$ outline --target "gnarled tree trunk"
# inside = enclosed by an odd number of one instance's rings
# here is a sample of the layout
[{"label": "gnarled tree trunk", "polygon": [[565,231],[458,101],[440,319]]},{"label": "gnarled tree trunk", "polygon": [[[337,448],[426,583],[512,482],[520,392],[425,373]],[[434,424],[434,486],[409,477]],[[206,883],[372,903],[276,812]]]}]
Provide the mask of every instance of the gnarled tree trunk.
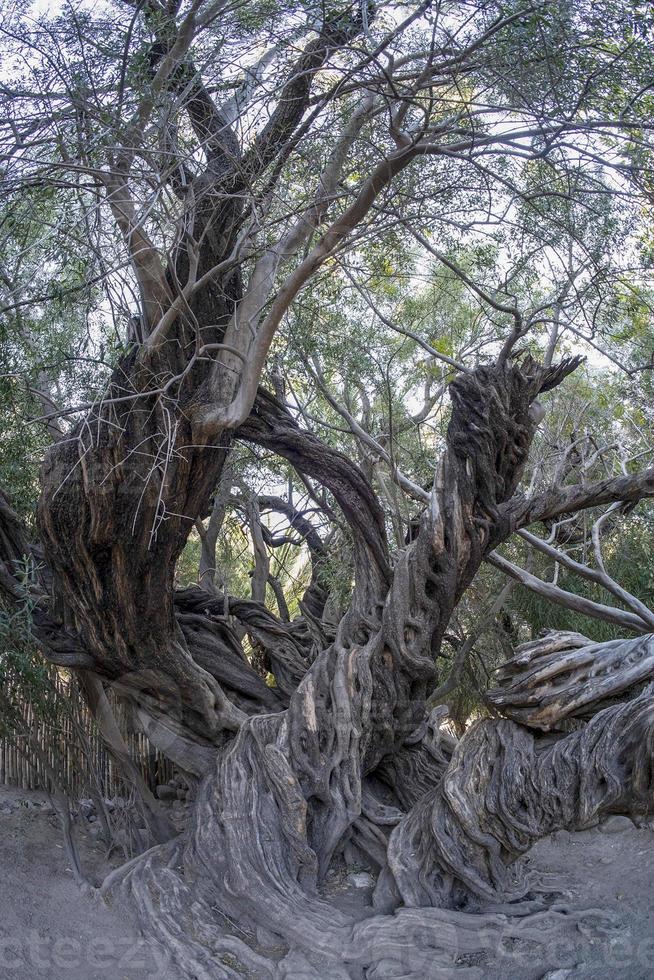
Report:
[{"label": "gnarled tree trunk", "polygon": [[[529,359],[519,365],[503,362],[462,375],[452,384],[453,413],[431,496],[416,536],[390,568],[381,510],[367,481],[353,463],[303,431],[273,397],[263,393],[237,436],[273,450],[334,493],[354,537],[355,583],[352,604],[332,640],[299,620],[285,624],[257,602],[222,598],[199,589],[173,590],[174,565],[191,524],[203,513],[230,446],[194,445],[191,425],[174,419],[163,456],[152,462],[167,409],[162,403],[123,410],[104,402],[70,440],[52,447],[44,472],[39,524],[58,608],[75,636],[71,657],[127,697],[149,735],[182,769],[201,779],[190,822],[184,834],[153,849],[109,877],[102,892],[134,901],[147,931],[171,948],[189,975],[279,977],[431,976],[452,962],[444,927],[454,928],[459,951],[482,949],[479,927],[511,929],[511,925],[482,915],[475,924],[455,909],[524,896],[526,886],[514,882],[510,865],[533,841],[559,827],[582,827],[598,813],[642,805],[651,797],[652,697],[646,693],[596,714],[585,728],[541,746],[528,729],[510,720],[480,722],[457,744],[441,730],[439,709],[426,718],[426,699],[437,679],[434,659],[455,606],[486,555],[526,520],[556,515],[569,506],[558,490],[527,505],[516,491],[540,414],[535,400],[577,366],[574,360],[546,369]],[[577,646],[560,661],[569,680],[555,717],[573,715],[580,702],[573,681],[603,674],[596,650],[569,639],[519,651],[502,676],[517,677],[510,692],[490,695],[496,704],[528,725],[542,726],[542,713],[521,709],[520,691],[529,686],[528,704],[545,704],[560,644]],[[325,876],[344,853],[359,853],[381,870],[373,907],[361,923],[334,908],[321,891]],[[647,674],[649,648],[640,640],[621,646],[626,681],[594,682],[604,694],[623,692]],[[266,649],[279,686],[270,690],[250,666],[226,611]],[[619,493],[643,494],[642,478],[631,492],[621,480],[577,491],[577,508]],[[15,559],[28,548],[8,506],[1,525],[5,557]],[[19,590],[7,564],[2,585]],[[602,702],[594,688],[584,703]],[[32,589],[48,589],[43,575]]]},{"label": "gnarled tree trunk", "polygon": [[[62,115],[75,129],[88,115],[93,139],[69,160],[57,110],[51,114],[47,165],[34,171],[35,187],[71,172],[85,177],[116,224],[139,296],[139,316],[131,319],[131,349],[121,357],[102,396],[70,433],[56,429],[42,471],[35,543],[0,495],[0,587],[9,601],[29,608],[34,639],[50,661],[81,672],[88,700],[123,772],[141,792],[143,813],[157,845],[108,877],[101,893],[132,902],[147,932],[171,949],[189,977],[382,979],[450,976],[456,955],[481,951],[491,936],[519,929],[502,913],[472,915],[484,901],[500,904],[525,894],[510,867],[535,840],[558,827],[580,827],[602,812],[645,805],[651,798],[652,746],[651,637],[596,648],[570,637],[516,651],[488,699],[506,718],[482,720],[457,743],[442,726],[442,711],[427,711],[442,642],[457,604],[492,551],[526,525],[592,506],[654,495],[654,471],[523,496],[518,489],[542,410],[537,398],[561,383],[580,361],[574,358],[546,365],[509,355],[547,308],[537,307],[530,319],[477,284],[408,223],[401,206],[388,205],[388,227],[408,228],[423,247],[513,327],[495,363],[471,370],[442,354],[459,373],[449,387],[453,411],[430,493],[404,479],[426,504],[410,541],[390,558],[383,508],[363,470],[300,426],[287,406],[258,386],[275,332],[300,289],[370,221],[392,181],[421,158],[467,167],[492,151],[499,158],[494,183],[514,193],[505,176],[507,144],[534,163],[564,150],[568,134],[582,134],[571,154],[576,175],[591,134],[640,132],[635,106],[647,88],[626,102],[619,120],[596,118],[584,101],[594,85],[584,81],[578,104],[531,112],[531,88],[507,92],[500,32],[537,14],[530,8],[494,12],[485,5],[452,19],[422,2],[372,40],[373,4],[311,4],[296,46],[295,8],[280,11],[284,53],[298,49],[286,79],[258,105],[244,95],[239,126],[214,100],[215,85],[231,84],[235,59],[241,58],[241,5],[144,1],[136,5],[121,58],[101,71],[100,97],[89,111],[78,77],[78,40],[74,41]],[[352,598],[339,624],[326,623],[322,544],[294,512],[288,518],[307,540],[315,564],[300,616],[292,621],[265,608],[265,566],[250,600],[221,594],[212,584],[210,556],[203,554],[204,587],[175,590],[175,567],[192,528],[208,516],[233,444],[239,439],[278,455],[334,497],[352,542]],[[188,825],[178,836],[139,780],[104,704],[107,684],[130,705],[136,722],[197,788]],[[374,898],[359,916],[337,909],[324,892],[328,872],[357,856],[380,872]],[[214,55],[223,45],[220,20],[236,14],[223,68],[206,85],[191,52],[204,52],[204,32],[215,27]],[[9,118],[10,144],[32,182],[25,146],[41,147],[40,123]],[[554,913],[519,928],[532,941],[575,921]],[[275,203],[314,169],[305,160],[324,157],[312,186],[288,207]],[[496,109],[467,96],[453,112],[450,96],[464,87],[499,92]],[[345,45],[352,49],[348,60],[314,92],[315,75]],[[270,688],[246,654],[246,635],[276,679]],[[409,33],[405,52],[396,41],[425,16],[425,52]],[[302,139],[314,126],[336,129],[316,148]],[[158,198],[170,224],[147,235]],[[363,177],[344,166],[360,140]],[[395,470],[390,438],[383,446],[363,433]],[[487,125],[491,118],[515,119],[515,127]],[[141,31],[134,59],[129,44],[138,22]],[[105,96],[121,77],[117,106]],[[498,80],[485,73],[500,54]],[[49,100],[22,92],[38,109]],[[136,205],[145,185],[149,205]],[[440,353],[408,331],[430,354]]]}]

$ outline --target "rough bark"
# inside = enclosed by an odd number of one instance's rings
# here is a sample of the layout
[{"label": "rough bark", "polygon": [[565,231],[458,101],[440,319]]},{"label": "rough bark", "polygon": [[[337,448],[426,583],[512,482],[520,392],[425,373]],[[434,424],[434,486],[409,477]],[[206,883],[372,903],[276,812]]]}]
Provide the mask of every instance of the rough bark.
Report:
[{"label": "rough bark", "polygon": [[375,772],[388,786],[396,796],[403,809],[407,811],[432,788],[439,783],[449,764],[456,744],[456,738],[442,726],[448,714],[448,707],[443,705],[433,709],[416,731],[405,739],[401,747],[394,753],[386,757]]},{"label": "rough bark", "polygon": [[304,475],[315,479],[334,495],[352,532],[355,551],[355,571],[356,589],[354,604],[363,610],[378,601],[386,594],[390,580],[388,550],[382,510],[375,494],[360,468],[343,454],[331,449],[310,433],[301,429],[286,408],[267,392],[260,389],[251,416],[236,432],[237,437],[264,447],[286,459]]},{"label": "rough bark", "polygon": [[535,883],[517,873],[512,863],[540,838],[558,829],[579,830],[591,825],[606,812],[641,812],[650,807],[654,788],[654,697],[648,692],[627,703],[614,705],[596,714],[585,727],[553,742],[538,743],[529,730],[508,720],[479,722],[465,735],[454,752],[452,762],[439,786],[421,800],[393,832],[388,847],[388,869],[377,886],[376,905],[387,910],[401,902],[408,906],[463,907],[481,899],[500,902],[522,898]]},{"label": "rough bark", "polygon": [[530,728],[546,731],[563,727],[568,720],[586,719],[614,701],[627,698],[654,680],[654,638],[651,634],[635,639],[594,643],[578,633],[553,632],[540,639],[518,647],[514,656],[499,668],[496,675],[498,686],[487,693],[488,700],[504,715]]},{"label": "rough bark", "polygon": [[[184,217],[187,228],[167,269],[141,226],[134,223],[128,187],[134,152],[132,141],[115,153],[108,179],[107,197],[130,254],[143,299],[140,321],[141,345],[121,358],[104,396],[70,435],[49,449],[42,468],[42,491],[38,512],[39,530],[58,596],[71,623],[106,678],[128,685],[128,674],[151,675],[160,694],[168,687],[181,700],[184,725],[203,737],[220,741],[223,732],[236,730],[244,717],[212,675],[195,663],[175,618],[173,595],[174,566],[192,526],[206,511],[224,464],[231,436],[222,424],[207,435],[206,416],[232,403],[235,382],[231,364],[206,355],[221,348],[235,314],[245,300],[236,246],[244,217],[245,192],[271,165],[303,119],[315,74],[332,51],[354,39],[362,28],[360,11],[325,19],[316,37],[306,45],[281,88],[278,101],[261,133],[243,153],[237,136],[207,91],[189,53],[197,10],[193,9],[177,25],[176,10],[145,3],[142,12],[154,39],[148,53],[153,90],[167,92],[173,117],[184,112],[200,144],[205,162],[200,172],[186,174],[190,182],[181,192],[178,169],[162,154],[162,176],[191,205]],[[260,377],[254,365],[248,365],[242,384]],[[203,282],[187,299],[185,287]]]},{"label": "rough bark", "polygon": [[[425,719],[427,696],[438,680],[435,660],[455,607],[489,553],[519,527],[600,503],[654,495],[653,471],[589,486],[558,487],[527,501],[517,491],[541,411],[536,398],[561,382],[579,361],[510,363],[509,356],[524,327],[520,313],[476,288],[477,295],[516,323],[496,363],[461,373],[450,386],[453,412],[429,502],[412,539],[390,564],[383,511],[363,471],[301,428],[280,401],[260,390],[250,411],[269,345],[294,296],[365,220],[392,179],[420,154],[467,153],[489,142],[473,133],[452,140],[439,126],[412,135],[393,128],[408,112],[408,99],[391,122],[396,149],[381,156],[325,231],[311,240],[335,199],[346,153],[376,104],[367,96],[344,128],[311,202],[270,246],[254,251],[269,236],[243,228],[248,201],[255,221],[302,126],[314,77],[334,50],[356,37],[367,18],[359,3],[327,18],[301,51],[259,136],[245,149],[206,88],[189,55],[199,3],[178,17],[178,5],[145,2],[141,8],[153,41],[148,53],[152,96],[165,96],[171,124],[182,111],[196,138],[196,150],[183,161],[170,130],[162,134],[161,177],[180,198],[180,234],[166,264],[148,237],[130,195],[130,169],[140,141],[133,129],[99,173],[141,291],[141,314],[131,326],[137,346],[121,358],[103,395],[74,430],[49,449],[43,467],[38,519],[45,569],[22,583],[17,563],[35,552],[0,498],[0,586],[14,604],[33,603],[34,636],[50,660],[89,670],[89,701],[101,712],[105,682],[131,703],[138,723],[181,769],[200,778],[189,828],[111,875],[102,893],[130,898],[145,927],[172,949],[186,973],[198,977],[397,978],[450,976],[454,955],[484,949],[481,928],[512,934],[513,924],[497,916],[468,917],[441,907],[521,895],[508,867],[536,838],[560,826],[579,827],[603,811],[644,804],[651,795],[652,697],[645,692],[626,704],[603,707],[607,695],[630,693],[651,668],[645,646],[631,648],[610,677],[582,648],[569,655],[562,672],[539,654],[525,672],[508,666],[502,706],[532,723],[551,724],[604,707],[578,732],[546,742],[512,720],[483,721],[455,746],[441,728],[438,711]],[[354,555],[352,604],[334,632],[317,621],[324,608],[316,563],[305,615],[290,624],[265,609],[265,562],[250,601],[174,586],[175,565],[192,527],[208,515],[234,435],[274,451],[334,495],[350,531]],[[321,891],[326,874],[348,849],[365,853],[382,869],[376,905],[401,911],[356,922],[327,901]],[[498,19],[465,48],[434,50],[414,93],[419,96],[454,62],[465,71],[487,39],[523,14]],[[239,638],[246,632],[264,652],[278,685],[271,690],[248,662]],[[306,246],[303,257],[274,292],[282,262]],[[242,246],[247,241],[253,271],[244,291]],[[532,666],[539,674],[541,705],[531,703]],[[144,800],[153,829],[166,836],[150,799]],[[392,36],[374,53],[364,54],[364,69],[390,46]],[[525,930],[535,940],[556,917]],[[420,242],[452,269],[453,265],[418,234]],[[139,106],[136,119],[148,120],[152,104]],[[427,8],[426,2],[410,13],[407,26]]]},{"label": "rough bark", "polygon": [[[320,897],[320,883],[335,856],[350,840],[360,843],[375,819],[390,826],[399,818],[397,809],[376,805],[367,776],[394,772],[389,757],[402,752],[410,759],[412,735],[421,724],[427,690],[435,679],[434,654],[455,605],[488,550],[510,532],[505,522],[498,522],[499,507],[515,493],[537,422],[530,406],[540,391],[559,381],[575,363],[544,371],[529,361],[525,365],[482,369],[453,385],[454,408],[445,455],[438,470],[431,507],[414,542],[400,555],[382,605],[380,595],[387,572],[374,537],[360,543],[367,563],[357,562],[358,615],[342,622],[333,645],[319,655],[301,679],[285,712],[247,718],[203,785],[183,855],[183,873],[175,887],[192,880],[195,894],[210,907],[235,916],[256,945],[303,951],[305,958],[328,957],[342,971],[333,975],[354,976],[347,964],[351,922]],[[324,473],[324,454],[316,454],[312,439],[300,433],[272,399],[266,398],[246,434],[284,454],[303,470],[329,482],[353,528],[360,519],[361,502],[368,499],[367,491],[352,497],[352,483],[361,481],[346,460]],[[438,781],[448,761],[441,737],[431,728],[432,752],[428,767],[421,753],[404,794],[406,805]],[[402,828],[421,805],[420,801],[392,834],[391,841],[401,839]],[[373,963],[379,954],[370,948],[357,954]],[[336,937],[341,944],[336,958],[333,950]],[[370,553],[377,559],[370,575]],[[366,610],[363,599],[375,599]]]},{"label": "rough bark", "polygon": [[[540,414],[535,399],[575,369],[575,360],[544,369],[530,360],[480,368],[451,384],[453,408],[445,452],[438,465],[430,504],[413,539],[390,568],[381,508],[363,474],[352,462],[302,430],[283,406],[264,392],[238,435],[278,453],[334,493],[353,536],[355,554],[353,604],[325,649],[302,625],[283,623],[258,602],[217,597],[197,588],[174,593],[171,570],[188,526],[178,514],[203,512],[208,500],[207,448],[175,451],[145,496],[151,517],[164,497],[171,513],[152,536],[127,524],[130,507],[119,508],[121,481],[132,479],[101,435],[88,444],[81,429],[76,443],[80,466],[66,470],[65,493],[53,492],[54,466],[46,470],[41,516],[48,557],[84,646],[121,692],[133,700],[154,742],[163,743],[182,768],[203,777],[189,827],[180,840],[158,847],[111,877],[103,891],[133,899],[146,927],[173,949],[186,970],[199,976],[316,977],[417,977],[452,968],[442,924],[469,936],[467,920],[442,908],[481,898],[497,900],[525,893],[512,882],[508,865],[536,839],[559,826],[579,826],[605,810],[633,806],[647,797],[652,705],[646,696],[605,710],[580,731],[547,746],[510,720],[480,722],[456,747],[440,728],[438,711],[425,723],[426,697],[436,681],[435,657],[455,606],[487,554],[506,538],[529,510],[515,495]],[[359,851],[383,869],[375,898],[381,911],[412,905],[391,917],[376,914],[358,926],[320,893],[326,872],[343,853]],[[269,690],[245,660],[231,618],[266,648],[278,680],[278,691]],[[155,557],[168,566],[154,583],[166,600],[156,636],[144,636],[140,613],[154,623],[154,595],[140,600],[136,579]],[[78,502],[70,556],[57,542],[56,529],[69,534]],[[116,440],[135,437],[130,410]],[[592,488],[576,495],[577,506],[592,506]],[[161,676],[183,682],[167,698]],[[540,514],[562,506],[558,489],[553,503],[540,505]],[[194,473],[203,486],[187,486]]]}]

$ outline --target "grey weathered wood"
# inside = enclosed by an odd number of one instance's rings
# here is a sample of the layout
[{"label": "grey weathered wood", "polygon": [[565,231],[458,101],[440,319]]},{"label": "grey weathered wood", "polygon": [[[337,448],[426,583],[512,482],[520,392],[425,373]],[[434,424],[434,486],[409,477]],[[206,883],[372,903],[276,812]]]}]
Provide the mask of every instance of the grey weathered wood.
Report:
[{"label": "grey weathered wood", "polygon": [[540,639],[517,648],[515,656],[500,666],[496,672],[497,686],[486,694],[489,700],[502,714],[530,727],[547,731],[569,719],[589,717],[613,700],[623,698],[654,679],[654,635],[650,634],[633,639],[594,643],[578,634],[553,632]]}]

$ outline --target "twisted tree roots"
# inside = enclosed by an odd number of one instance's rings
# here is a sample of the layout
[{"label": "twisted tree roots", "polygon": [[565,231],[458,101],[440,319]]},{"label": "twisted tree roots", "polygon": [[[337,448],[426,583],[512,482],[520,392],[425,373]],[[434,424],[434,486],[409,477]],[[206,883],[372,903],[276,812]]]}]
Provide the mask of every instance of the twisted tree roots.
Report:
[{"label": "twisted tree roots", "polygon": [[435,747],[447,737],[424,725],[433,783],[408,813],[375,800],[376,782],[367,787],[366,820],[391,834],[372,906],[362,907],[357,917],[340,910],[324,896],[303,785],[289,760],[288,721],[284,715],[251,718],[212,774],[205,779],[196,806],[193,825],[184,841],[157,847],[106,882],[104,894],[129,896],[141,916],[145,930],[171,951],[189,977],[316,978],[387,980],[483,976],[470,960],[482,953],[500,957],[518,941],[541,946],[576,933],[579,923],[606,929],[608,918],[593,910],[584,913],[542,903],[509,904],[540,890],[514,863],[537,840],[558,829],[580,829],[593,824],[603,813],[645,810],[651,804],[654,779],[654,695],[647,690],[631,701],[600,710],[583,728],[561,737],[537,736],[509,719],[479,721],[464,735],[438,779]]},{"label": "twisted tree roots", "polygon": [[[493,699],[506,718],[477,722],[456,747],[440,727],[438,712],[425,721],[426,699],[438,680],[435,658],[455,607],[490,552],[526,523],[650,490],[645,476],[633,486],[620,478],[587,487],[556,489],[527,501],[517,491],[541,412],[537,397],[561,382],[579,364],[576,358],[545,368],[528,357],[520,365],[503,361],[461,375],[451,384],[453,410],[430,501],[409,544],[390,562],[381,507],[361,470],[302,429],[274,398],[262,394],[238,436],[278,453],[333,494],[352,532],[354,586],[351,604],[334,633],[306,616],[287,624],[259,604],[173,589],[174,564],[189,531],[179,516],[203,513],[221,470],[229,438],[209,464],[185,420],[179,424],[175,471],[152,482],[150,472],[121,472],[121,462],[132,443],[156,439],[149,413],[135,414],[116,444],[104,432],[96,445],[85,436],[50,458],[45,470],[39,522],[57,587],[90,656],[150,723],[150,739],[164,738],[167,754],[201,781],[191,824],[180,839],[153,850],[109,879],[102,893],[130,897],[148,932],[169,948],[188,977],[316,978],[393,980],[447,976],[472,967],[459,959],[478,955],[517,930],[529,941],[548,942],[548,931],[575,929],[574,917],[551,909],[536,919],[505,910],[533,887],[512,865],[535,841],[559,828],[583,828],[605,812],[647,808],[652,794],[654,695],[641,689],[653,670],[649,639],[592,647],[581,637],[552,638],[522,650],[505,667]],[[357,855],[380,872],[373,900],[356,915],[339,909],[323,892],[327,873]],[[239,640],[242,626],[269,659],[279,684],[273,693],[251,669]],[[130,487],[139,486],[139,539],[133,535],[134,511],[114,505]],[[581,725],[569,734],[541,734],[561,723]],[[165,488],[169,520],[159,520],[159,501]],[[151,563],[159,576],[140,599]],[[137,665],[137,684],[124,681]]]}]

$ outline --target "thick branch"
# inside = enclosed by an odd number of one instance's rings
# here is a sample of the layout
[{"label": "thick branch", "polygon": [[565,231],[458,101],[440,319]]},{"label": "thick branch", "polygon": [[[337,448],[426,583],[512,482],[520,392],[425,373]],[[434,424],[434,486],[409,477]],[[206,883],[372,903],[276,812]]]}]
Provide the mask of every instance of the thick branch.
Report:
[{"label": "thick branch", "polygon": [[570,718],[587,719],[617,698],[621,699],[654,679],[654,637],[651,633],[641,638],[595,643],[578,634],[555,632],[517,648],[514,656],[497,669],[497,687],[488,692],[488,699],[505,715],[515,721],[533,728],[548,731]]},{"label": "thick branch", "polygon": [[646,497],[654,496],[654,468],[649,468],[635,474],[608,479],[589,484],[582,484],[560,487],[553,487],[533,497],[510,502],[501,509],[502,518],[508,520],[514,530],[539,522],[552,520],[558,517],[594,507],[618,502],[635,502]]},{"label": "thick branch", "polygon": [[578,594],[569,592],[526,571],[495,552],[486,555],[486,561],[528,589],[558,605],[587,616],[625,628],[638,633],[648,633],[651,629],[651,625],[646,623],[642,617],[613,606],[609,606],[596,602]]},{"label": "thick branch", "polygon": [[387,589],[390,575],[383,515],[376,496],[359,468],[345,456],[323,443],[313,435],[299,427],[288,411],[268,393],[260,390],[254,410],[247,422],[237,430],[237,437],[259,444],[289,460],[300,472],[316,479],[334,494],[353,533],[357,556],[357,587],[364,595],[383,595]]},{"label": "thick branch", "polygon": [[580,830],[592,824],[599,816],[611,812],[647,810],[652,795],[654,698],[646,693],[632,701],[610,707],[595,715],[586,727],[552,743],[539,746],[527,729],[508,720],[483,720],[472,727],[456,747],[451,764],[441,783],[423,798],[394,831],[389,844],[388,869],[378,884],[376,898],[379,908],[391,909],[400,901],[407,906],[457,906],[473,898],[504,901],[523,897],[531,885],[527,878],[517,878],[511,864],[537,840],[559,829]]}]

